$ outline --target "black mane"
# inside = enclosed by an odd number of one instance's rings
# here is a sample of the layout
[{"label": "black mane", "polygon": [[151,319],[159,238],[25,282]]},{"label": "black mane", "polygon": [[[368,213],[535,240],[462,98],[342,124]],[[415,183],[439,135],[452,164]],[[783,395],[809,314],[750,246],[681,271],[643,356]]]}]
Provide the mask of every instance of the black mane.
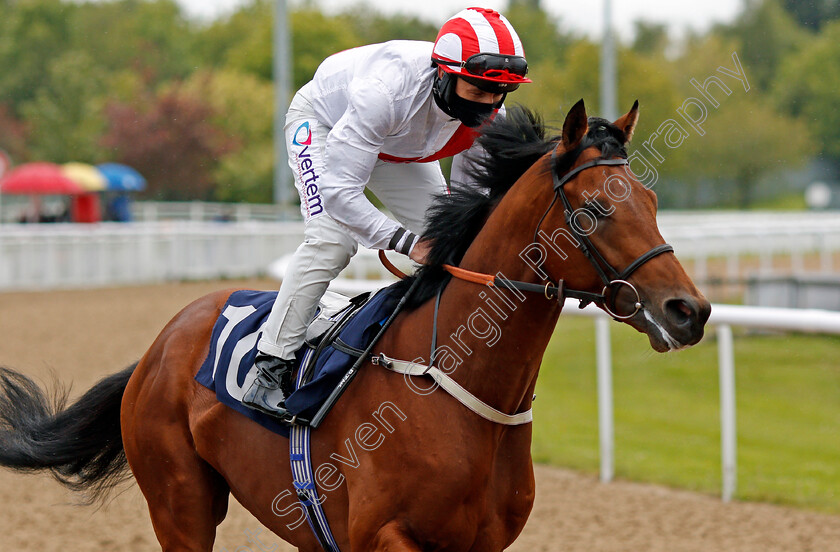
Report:
[{"label": "black mane", "polygon": [[[520,177],[539,159],[556,147],[560,136],[546,138],[547,128],[539,115],[525,108],[518,106],[508,110],[504,119],[494,123],[484,130],[479,142],[488,155],[471,159],[472,165],[471,175],[477,186],[469,188],[452,188],[449,193],[436,196],[426,214],[427,230],[423,237],[433,241],[426,265],[420,267],[415,275],[397,284],[406,291],[416,277],[421,280],[408,302],[408,308],[415,308],[433,297],[452,277],[442,268],[443,264],[458,266],[467,250],[500,200]],[[589,131],[577,148],[558,157],[554,169],[559,174],[566,173],[583,150],[594,146],[599,148],[605,158],[626,157],[623,132],[605,119],[590,117],[588,121]]]}]

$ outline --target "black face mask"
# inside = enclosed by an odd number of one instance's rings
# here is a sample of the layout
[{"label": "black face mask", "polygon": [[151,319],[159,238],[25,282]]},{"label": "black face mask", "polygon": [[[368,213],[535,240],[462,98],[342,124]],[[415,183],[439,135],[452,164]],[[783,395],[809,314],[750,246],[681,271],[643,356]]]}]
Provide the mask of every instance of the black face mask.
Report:
[{"label": "black face mask", "polygon": [[496,104],[490,104],[472,101],[462,98],[456,94],[454,94],[450,104],[455,115],[463,124],[469,127],[478,127],[482,124],[489,118],[496,108]]},{"label": "black face mask", "polygon": [[470,101],[460,97],[455,92],[457,77],[449,73],[444,72],[442,76],[436,77],[433,89],[433,95],[437,106],[448,115],[459,120],[468,127],[478,127],[488,119],[496,109],[500,108],[504,101],[506,94],[502,96],[501,100],[494,104],[489,104]]}]

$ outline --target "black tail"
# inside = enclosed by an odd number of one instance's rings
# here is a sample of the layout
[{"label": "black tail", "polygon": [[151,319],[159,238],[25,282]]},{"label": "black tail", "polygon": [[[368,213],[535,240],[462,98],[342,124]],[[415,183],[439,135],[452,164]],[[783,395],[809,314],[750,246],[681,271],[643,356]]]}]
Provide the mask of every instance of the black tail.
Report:
[{"label": "black tail", "polygon": [[55,478],[73,491],[86,491],[88,504],[102,498],[111,489],[130,476],[123,447],[120,424],[120,405],[128,380],[136,367],[136,363],[123,371],[103,379],[71,405],[67,407],[67,391],[59,388],[51,396],[28,377],[0,366],[0,465],[22,471],[50,470]]}]

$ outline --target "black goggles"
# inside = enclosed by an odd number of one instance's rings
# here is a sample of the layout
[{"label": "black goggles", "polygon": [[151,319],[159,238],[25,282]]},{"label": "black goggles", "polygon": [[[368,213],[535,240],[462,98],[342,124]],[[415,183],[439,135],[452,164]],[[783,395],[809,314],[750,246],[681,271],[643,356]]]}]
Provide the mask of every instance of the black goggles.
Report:
[{"label": "black goggles", "polygon": [[518,89],[520,85],[519,83],[499,82],[487,80],[475,77],[471,77],[464,73],[453,73],[459,78],[469,83],[483,91],[494,94],[503,94],[512,92]]},{"label": "black goggles", "polygon": [[523,78],[527,75],[528,69],[527,62],[525,58],[521,56],[514,56],[491,53],[479,53],[469,57],[468,59],[462,62],[453,62],[441,60],[434,60],[438,63],[450,66],[460,66],[468,73],[477,77],[490,78],[500,78],[513,76]]}]

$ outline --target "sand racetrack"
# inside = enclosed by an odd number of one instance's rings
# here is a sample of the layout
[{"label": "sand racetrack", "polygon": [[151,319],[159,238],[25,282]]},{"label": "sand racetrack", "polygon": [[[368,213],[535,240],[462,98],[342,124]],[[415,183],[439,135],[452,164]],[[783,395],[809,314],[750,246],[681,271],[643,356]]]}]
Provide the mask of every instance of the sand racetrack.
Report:
[{"label": "sand racetrack", "polygon": [[[761,504],[742,503],[722,504],[717,498],[652,486],[625,482],[601,485],[593,477],[551,467],[537,467],[537,504],[522,535],[509,551],[786,551],[840,551],[840,516],[830,516]],[[64,383],[72,383],[75,397],[99,379],[137,360],[167,321],[186,304],[201,295],[218,289],[243,286],[267,289],[275,285],[269,281],[191,283],[129,288],[37,293],[0,293],[0,363],[49,384],[53,374]],[[45,475],[21,475],[0,469],[0,551],[159,551],[142,496],[133,485],[101,509],[73,506],[74,496]],[[221,525],[215,550],[243,552],[265,550],[283,552],[292,549],[267,533],[254,518],[233,501],[227,520]]]}]

